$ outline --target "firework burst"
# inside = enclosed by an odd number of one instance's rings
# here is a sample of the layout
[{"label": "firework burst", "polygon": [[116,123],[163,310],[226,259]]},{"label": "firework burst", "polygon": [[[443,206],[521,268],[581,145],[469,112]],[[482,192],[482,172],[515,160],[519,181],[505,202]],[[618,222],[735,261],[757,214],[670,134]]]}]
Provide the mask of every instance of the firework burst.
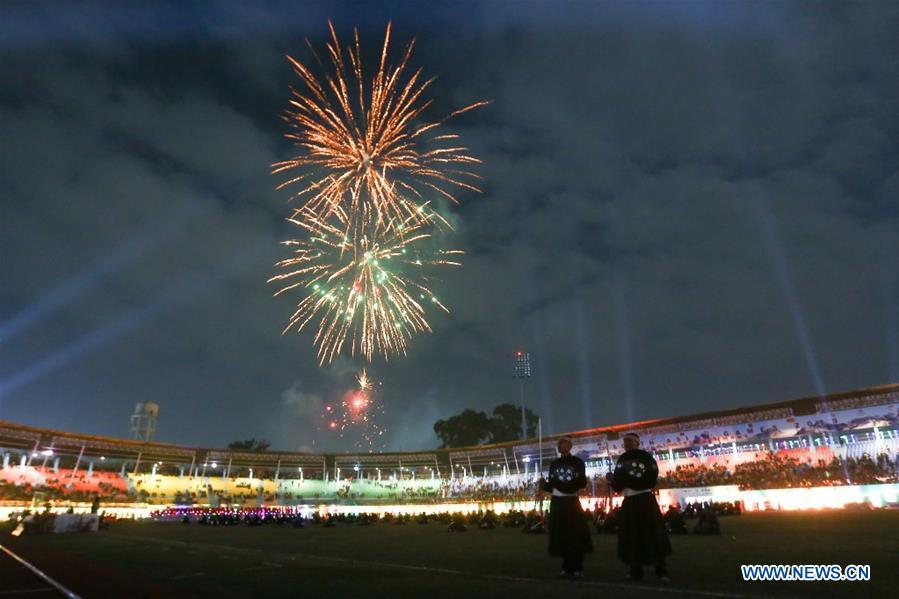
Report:
[{"label": "firework burst", "polygon": [[283,331],[302,330],[312,322],[318,324],[314,340],[321,364],[332,361],[348,341],[351,354],[360,353],[370,361],[376,353],[388,360],[391,353],[405,353],[408,340],[417,332],[432,330],[426,319],[425,306],[432,305],[448,312],[446,307],[426,285],[432,278],[428,271],[434,266],[459,266],[455,258],[463,252],[456,250],[427,251],[421,247],[429,238],[422,224],[409,218],[393,227],[378,227],[356,238],[346,236],[340,221],[323,220],[305,208],[289,221],[305,232],[304,238],[285,241],[285,245],[293,248],[293,256],[276,264],[286,271],[268,280],[284,284],[276,295],[300,288],[305,294]]},{"label": "firework burst", "polygon": [[407,342],[415,333],[431,330],[425,316],[425,306],[430,304],[449,312],[429,288],[431,266],[458,265],[454,258],[460,251],[429,250],[431,229],[450,225],[432,206],[428,198],[434,196],[458,202],[453,194],[462,188],[478,192],[470,166],[479,163],[458,140],[458,135],[439,133],[439,127],[449,119],[487,103],[476,101],[435,122],[423,120],[424,112],[434,102],[425,95],[433,80],[424,78],[421,69],[407,69],[415,40],[408,45],[394,65],[389,61],[391,28],[388,24],[377,67],[369,77],[363,71],[359,32],[354,31],[354,45],[343,48],[331,23],[326,62],[308,45],[322,74],[318,76],[305,64],[287,57],[303,84],[302,91],[293,90],[286,118],[291,130],[287,135],[301,151],[298,156],[273,165],[273,172],[290,175],[278,188],[291,187],[299,204],[289,221],[302,229],[304,238],[284,242],[294,250],[293,255],[277,264],[286,271],[269,279],[285,284],[275,295],[301,288],[304,294],[283,332],[317,323],[315,339],[320,365],[333,360],[347,344],[371,361],[374,355],[405,354]]},{"label": "firework burst", "polygon": [[383,407],[374,390],[376,385],[363,368],[357,376],[358,387],[345,392],[339,402],[326,405],[322,415],[324,428],[342,438],[349,435],[356,438],[355,447],[372,451],[382,439],[385,429],[379,425],[378,419],[383,413]]},{"label": "firework burst", "polygon": [[297,187],[294,196],[307,211],[322,219],[337,213],[349,237],[363,236],[370,222],[381,228],[410,220],[417,224],[449,224],[436,212],[428,208],[425,199],[432,191],[455,203],[454,190],[460,188],[479,191],[473,183],[478,177],[467,168],[481,161],[468,154],[468,148],[458,144],[458,135],[438,133],[438,128],[450,118],[486,104],[477,102],[464,107],[437,121],[420,122],[423,112],[434,102],[424,95],[434,78],[425,79],[420,68],[409,74],[407,68],[414,44],[410,42],[395,65],[388,63],[391,27],[388,23],[378,66],[369,79],[364,75],[358,31],[354,31],[354,45],[343,49],[333,26],[329,21],[331,38],[327,45],[328,67],[306,40],[323,75],[320,79],[307,66],[291,57],[287,57],[303,84],[303,91],[292,90],[290,108],[284,117],[292,130],[287,135],[301,151],[300,155],[273,165],[273,172],[292,175],[278,187]]}]

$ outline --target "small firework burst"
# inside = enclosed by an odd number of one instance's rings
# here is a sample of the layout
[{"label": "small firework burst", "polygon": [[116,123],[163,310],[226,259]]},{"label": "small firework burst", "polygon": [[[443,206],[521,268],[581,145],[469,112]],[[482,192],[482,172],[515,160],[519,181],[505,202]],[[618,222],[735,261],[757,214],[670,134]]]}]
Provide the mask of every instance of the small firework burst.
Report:
[{"label": "small firework burst", "polygon": [[357,376],[357,380],[360,390],[365,391],[370,391],[372,387],[372,381],[368,377],[365,369],[363,368]]},{"label": "small firework burst", "polygon": [[325,405],[322,415],[323,427],[342,438],[354,438],[354,447],[374,451],[381,443],[385,430],[378,422],[383,414],[383,406],[379,400],[375,391],[376,385],[363,369],[357,376],[358,386],[343,393],[340,401]]}]

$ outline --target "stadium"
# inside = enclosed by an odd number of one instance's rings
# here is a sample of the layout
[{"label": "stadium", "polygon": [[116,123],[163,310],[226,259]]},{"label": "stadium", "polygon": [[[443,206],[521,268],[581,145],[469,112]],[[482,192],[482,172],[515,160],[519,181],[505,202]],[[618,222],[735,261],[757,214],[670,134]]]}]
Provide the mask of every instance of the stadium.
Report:
[{"label": "stadium", "polygon": [[[241,509],[284,508],[307,515],[314,511],[323,514],[476,512],[488,509],[499,514],[533,505],[534,482],[556,454],[556,436],[494,445],[403,453],[315,454],[287,452],[241,452],[92,436],[36,428],[0,421],[0,453],[2,457],[2,518],[32,503],[49,503],[56,512],[74,505],[84,511],[96,495],[105,510],[122,517],[148,517],[162,506]],[[659,464],[662,504],[739,501],[747,511],[841,508],[858,503],[881,509],[899,501],[897,479],[899,439],[899,384],[739,409],[572,432],[575,454],[585,460],[591,480],[599,481],[622,450],[620,432],[637,431]],[[582,501],[587,508],[605,493],[593,486]]]},{"label": "stadium", "polygon": [[[97,592],[81,575],[60,564],[62,551],[96,560],[95,569],[106,561],[116,568],[155,573],[139,582],[148,594],[176,592],[162,581],[184,580],[177,593],[208,591],[210,575],[221,585],[232,578],[213,571],[234,561],[263,559],[262,563],[241,568],[236,580],[282,579],[285,559],[295,560],[295,537],[338,527],[345,538],[320,539],[305,551],[326,551],[322,556],[302,555],[311,562],[325,561],[301,575],[305,582],[327,588],[332,567],[366,577],[356,569],[397,570],[402,578],[417,572],[425,578],[403,588],[416,589],[430,577],[468,573],[500,596],[523,592],[505,587],[529,583],[531,576],[478,571],[466,572],[450,554],[439,568],[432,557],[381,554],[381,544],[402,543],[402,534],[420,535],[426,523],[441,533],[440,544],[455,544],[457,539],[444,537],[447,524],[462,523],[478,535],[505,535],[500,550],[512,556],[523,539],[518,535],[538,509],[534,485],[556,453],[556,437],[444,450],[395,453],[346,453],[246,452],[91,436],[0,421],[0,514],[5,521],[18,522],[25,513],[39,514],[23,527],[31,534],[41,527],[79,526],[70,519],[100,510],[101,537],[116,535],[115,541],[83,543],[76,538],[49,543],[58,554],[49,563],[59,579]],[[602,476],[622,449],[621,433],[637,431],[659,464],[658,498],[665,511],[674,505],[691,520],[707,505],[721,517],[723,535],[707,543],[737,539],[729,532],[753,533],[744,523],[790,529],[794,524],[784,516],[798,511],[801,525],[811,525],[808,514],[826,514],[815,527],[858,525],[893,535],[899,506],[899,383],[820,397],[811,397],[724,411],[618,425],[573,432],[574,452],[586,462],[590,485],[580,500],[601,535],[603,518],[621,502],[612,496]],[[159,566],[156,551],[195,547],[186,562]],[[27,534],[5,544],[32,557],[43,548]],[[378,549],[357,555],[341,545],[383,534],[374,544]],[[722,590],[740,596],[733,588],[710,585],[680,589],[681,593],[712,596]],[[369,581],[361,582],[373,595],[391,591]],[[115,544],[144,545],[112,557]],[[618,592],[655,593],[655,589],[612,589]],[[209,564],[206,551],[227,564]],[[444,588],[448,596],[461,591],[451,584]],[[870,553],[872,563],[884,557]],[[210,530],[234,526],[234,531]]]}]

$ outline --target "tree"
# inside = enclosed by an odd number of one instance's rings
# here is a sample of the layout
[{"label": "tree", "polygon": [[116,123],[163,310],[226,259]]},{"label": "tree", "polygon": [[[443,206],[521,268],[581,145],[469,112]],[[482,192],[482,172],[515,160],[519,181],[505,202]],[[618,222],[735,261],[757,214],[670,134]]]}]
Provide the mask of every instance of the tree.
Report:
[{"label": "tree", "polygon": [[270,444],[267,440],[251,438],[243,441],[234,441],[228,445],[227,449],[231,450],[253,452],[262,452],[266,451],[270,448]]},{"label": "tree", "polygon": [[[494,407],[493,416],[489,421],[490,429],[489,442],[495,443],[518,440],[521,434],[521,408],[512,404],[506,403]],[[526,406],[525,410],[526,424],[526,437],[531,438],[536,436],[538,416]]]},{"label": "tree", "polygon": [[[486,442],[496,443],[516,440],[520,438],[521,426],[521,412],[519,407],[507,403],[498,405],[494,408],[492,417],[488,417],[484,412],[468,409],[445,420],[440,420],[434,424],[434,431],[442,443],[441,448],[446,448],[476,445]],[[536,437],[538,416],[531,410],[525,407],[527,437]]]},{"label": "tree", "polygon": [[467,409],[462,412],[445,420],[439,420],[434,425],[434,431],[442,443],[441,448],[459,447],[479,444],[489,439],[491,435],[490,420],[484,412]]}]

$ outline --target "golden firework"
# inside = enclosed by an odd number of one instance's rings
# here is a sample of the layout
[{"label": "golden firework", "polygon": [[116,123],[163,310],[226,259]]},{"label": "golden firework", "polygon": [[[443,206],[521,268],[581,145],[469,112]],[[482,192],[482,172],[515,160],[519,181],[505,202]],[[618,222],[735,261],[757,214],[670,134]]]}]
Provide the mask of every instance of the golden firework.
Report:
[{"label": "golden firework", "polygon": [[312,322],[318,324],[314,340],[321,363],[335,359],[347,342],[353,355],[358,351],[370,361],[375,354],[405,353],[408,340],[417,332],[431,330],[424,313],[428,303],[449,311],[429,289],[431,266],[458,265],[453,258],[459,251],[430,250],[430,229],[450,224],[433,208],[429,198],[441,197],[457,203],[454,193],[460,188],[478,191],[473,183],[478,177],[467,169],[478,162],[458,140],[458,135],[437,132],[448,119],[487,103],[478,101],[435,121],[423,120],[424,112],[434,102],[425,95],[434,78],[424,79],[421,68],[407,72],[415,40],[410,42],[394,65],[390,61],[391,24],[387,27],[377,67],[368,78],[363,71],[360,37],[354,30],[354,44],[343,49],[330,21],[330,41],[326,44],[328,60],[323,62],[310,43],[309,47],[322,75],[318,77],[305,63],[287,57],[303,84],[302,91],[293,90],[285,118],[291,129],[287,135],[301,152],[298,156],[272,165],[273,172],[291,175],[278,188],[291,186],[299,203],[289,221],[301,229],[304,237],[284,242],[293,248],[293,256],[278,263],[285,271],[269,280],[285,283],[276,295],[300,288],[305,291],[284,331],[301,331]]},{"label": "golden firework", "polygon": [[407,76],[407,69],[414,44],[410,42],[395,65],[388,64],[391,26],[387,26],[378,66],[368,80],[363,71],[359,33],[354,30],[354,44],[343,49],[333,26],[329,20],[330,40],[326,45],[329,67],[324,64],[307,40],[315,60],[324,73],[320,80],[307,66],[291,57],[287,57],[304,85],[304,91],[292,90],[290,105],[285,117],[292,131],[286,135],[302,151],[300,155],[273,165],[273,173],[300,171],[278,187],[297,186],[295,196],[307,213],[323,219],[336,212],[348,237],[371,235],[364,230],[372,223],[382,231],[400,222],[448,224],[437,212],[428,208],[426,199],[433,191],[455,203],[454,189],[461,188],[479,191],[472,181],[479,178],[466,167],[481,162],[468,154],[468,148],[458,144],[458,134],[438,134],[438,128],[450,118],[486,104],[477,102],[464,107],[437,121],[420,121],[424,111],[434,102],[424,95],[434,78],[424,79],[421,67]]}]

